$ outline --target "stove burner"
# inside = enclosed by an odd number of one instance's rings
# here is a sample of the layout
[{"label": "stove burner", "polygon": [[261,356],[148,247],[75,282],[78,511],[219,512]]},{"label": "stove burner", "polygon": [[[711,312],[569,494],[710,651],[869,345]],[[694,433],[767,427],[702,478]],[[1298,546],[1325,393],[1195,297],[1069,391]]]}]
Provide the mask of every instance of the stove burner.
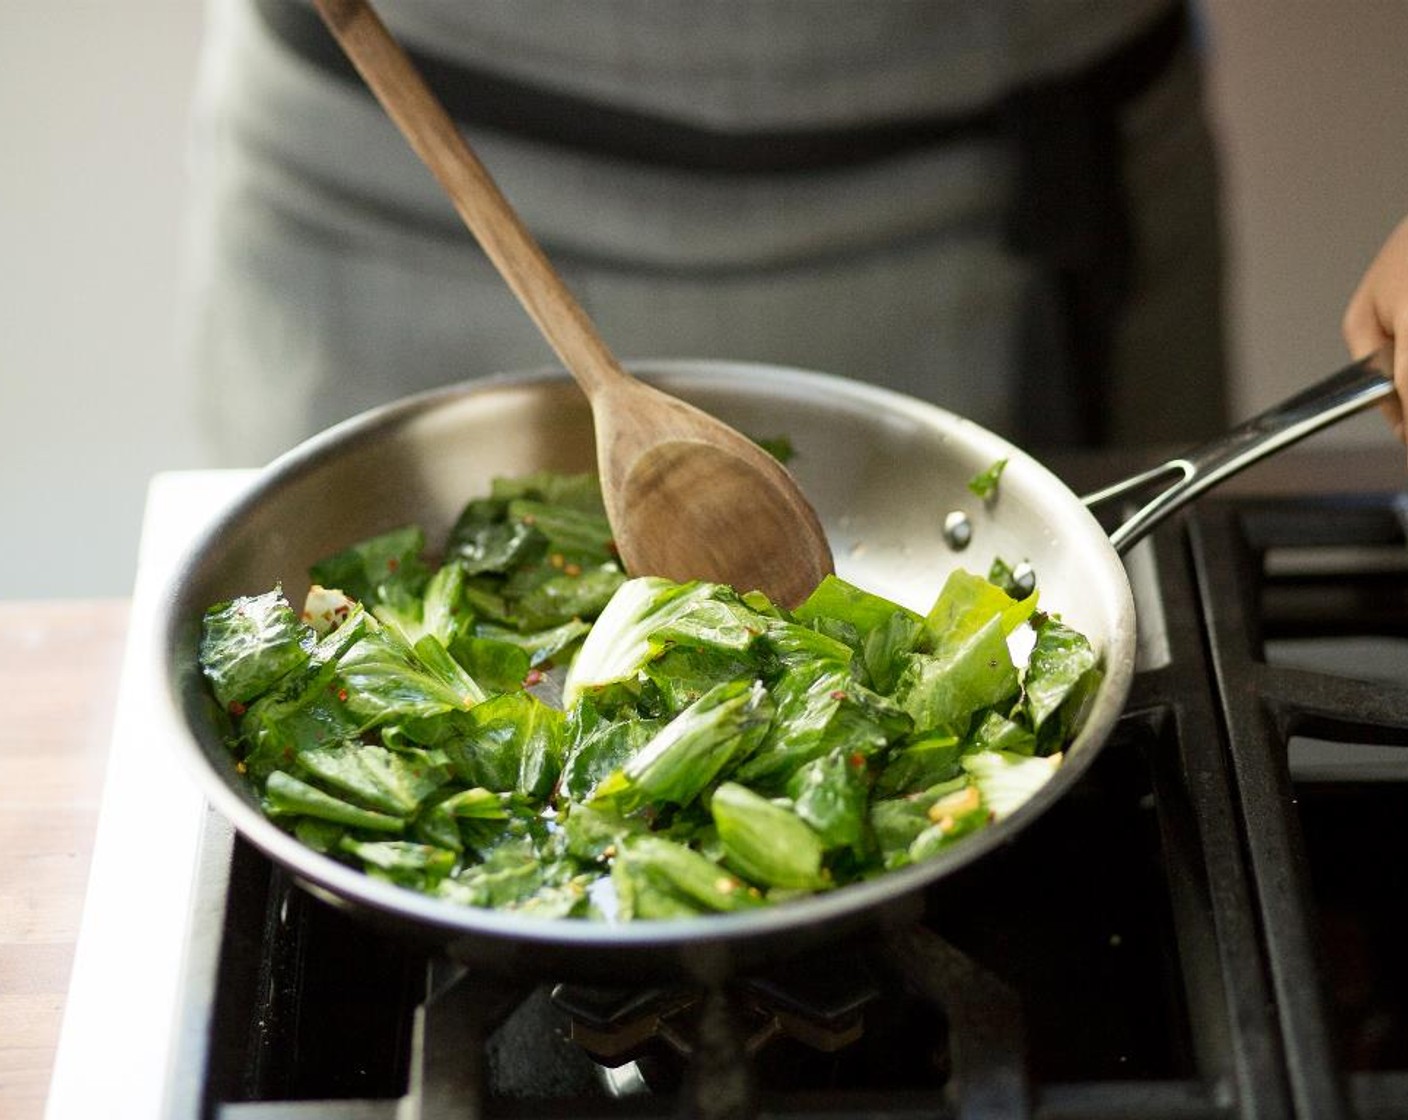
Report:
[{"label": "stove burner", "polygon": [[693,1049],[687,1029],[679,1022],[699,1005],[701,994],[689,990],[649,988],[638,991],[594,988],[575,985],[558,985],[552,992],[552,1001],[571,1018],[570,1037],[598,1061],[607,1066],[617,1066],[634,1060],[644,1043],[659,1038],[680,1054],[687,1054]]},{"label": "stove burner", "polygon": [[[863,961],[851,967],[837,967],[834,959],[814,970],[786,969],[767,977],[745,980],[727,995],[739,1018],[745,1054],[755,1055],[777,1038],[790,1038],[822,1053],[832,1053],[858,1040],[864,1031],[864,1008],[881,994]],[[553,988],[552,1002],[570,1017],[572,1038],[604,1065],[619,1065],[635,1059],[645,1043],[659,1038],[681,1057],[694,1054],[707,992],[688,989],[613,989],[563,984]]]}]

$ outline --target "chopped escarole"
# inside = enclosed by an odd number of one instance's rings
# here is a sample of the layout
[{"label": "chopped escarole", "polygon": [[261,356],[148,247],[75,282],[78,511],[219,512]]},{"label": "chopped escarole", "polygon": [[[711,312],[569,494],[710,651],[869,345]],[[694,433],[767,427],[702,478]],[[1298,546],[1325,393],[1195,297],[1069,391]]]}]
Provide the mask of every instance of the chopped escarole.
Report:
[{"label": "chopped escarole", "polygon": [[1036,595],[1011,579],[953,572],[923,615],[831,575],[794,611],[718,584],[630,576],[619,567],[593,477],[544,474],[496,481],[490,493],[470,501],[432,559],[420,528],[405,526],[355,544],[313,566],[308,600],[296,611],[278,587],[209,607],[198,656],[212,695],[228,716],[228,747],[272,820],[320,852],[380,879],[462,905],[505,909],[543,917],[623,921],[733,912],[838,888],[938,854],[1021,807],[1052,776],[1102,677],[1099,657],[1085,637],[1037,607]]}]

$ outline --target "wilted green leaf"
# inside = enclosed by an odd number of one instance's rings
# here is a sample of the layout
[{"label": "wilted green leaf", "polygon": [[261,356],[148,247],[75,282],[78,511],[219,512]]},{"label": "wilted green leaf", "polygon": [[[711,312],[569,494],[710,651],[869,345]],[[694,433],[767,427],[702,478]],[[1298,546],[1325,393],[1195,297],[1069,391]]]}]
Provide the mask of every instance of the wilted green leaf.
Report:
[{"label": "wilted green leaf", "polygon": [[278,588],[265,594],[238,598],[212,607],[205,613],[198,656],[204,673],[221,706],[242,705],[267,692],[285,676],[306,664],[315,639],[311,630],[300,621]]},{"label": "wilted green leaf", "polygon": [[592,798],[609,798],[628,812],[649,805],[687,805],[732,763],[750,754],[765,731],[772,713],[772,702],[759,682],[733,681],[716,687],[665,725],[622,769],[601,782]]},{"label": "wilted green leaf", "polygon": [[710,806],[727,863],[747,879],[761,886],[807,890],[821,889],[829,884],[823,870],[824,847],[820,837],[790,809],[780,806],[736,783],[726,782],[713,792]]},{"label": "wilted green leaf", "polygon": [[324,792],[282,771],[272,771],[265,784],[265,796],[267,809],[275,815],[308,816],[356,828],[385,832],[401,832],[405,823],[397,817],[360,808]]},{"label": "wilted green leaf", "polygon": [[1019,679],[1008,648],[999,617],[992,617],[985,625],[969,634],[961,644],[950,644],[938,655],[911,654],[896,686],[895,697],[919,728],[962,734],[966,732],[971,717],[981,711],[1015,699],[1019,690]]}]

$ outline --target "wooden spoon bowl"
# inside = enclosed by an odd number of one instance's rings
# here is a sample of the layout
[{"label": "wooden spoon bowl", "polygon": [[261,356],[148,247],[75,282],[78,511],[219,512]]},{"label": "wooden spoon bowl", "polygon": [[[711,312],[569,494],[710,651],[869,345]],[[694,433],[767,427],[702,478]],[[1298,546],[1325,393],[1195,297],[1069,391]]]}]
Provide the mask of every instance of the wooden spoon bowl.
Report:
[{"label": "wooden spoon bowl", "polygon": [[781,606],[797,606],[833,568],[831,552],[816,514],[789,473],[754,442],[711,416],[633,378],[623,369],[409,59],[365,0],[314,0],[336,40],[413,148],[441,184],[471,232],[591,402],[600,481],[620,556],[630,573],[724,582],[742,591],[760,590]]},{"label": "wooden spoon bowl", "polygon": [[818,517],[786,469],[758,445],[706,413],[639,381],[627,378],[592,396],[598,462],[607,508],[619,553],[630,572],[659,574],[679,581],[703,577],[744,590],[761,589],[775,602],[792,607],[803,601],[832,568],[832,557]]}]

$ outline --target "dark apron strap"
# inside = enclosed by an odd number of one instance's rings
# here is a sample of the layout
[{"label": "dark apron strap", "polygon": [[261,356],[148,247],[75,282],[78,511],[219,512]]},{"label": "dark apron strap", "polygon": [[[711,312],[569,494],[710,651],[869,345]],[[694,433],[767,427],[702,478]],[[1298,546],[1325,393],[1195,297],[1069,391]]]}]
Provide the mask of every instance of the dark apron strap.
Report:
[{"label": "dark apron strap", "polygon": [[1014,435],[1023,443],[1098,446],[1109,443],[1112,341],[1134,278],[1136,245],[1123,177],[1122,110],[1167,70],[1187,41],[1187,15],[1182,5],[1176,5],[1133,43],[1093,68],[1022,91],[1010,101],[1011,123],[1019,160],[1009,237],[1013,250],[1034,263],[1034,284],[1024,318]]},{"label": "dark apron strap", "polygon": [[[604,157],[664,167],[720,174],[772,174],[824,170],[858,165],[982,135],[1000,135],[1013,117],[1006,103],[959,114],[897,119],[842,127],[722,131],[639,110],[618,107],[585,97],[550,90],[492,71],[445,59],[430,52],[412,49],[407,51],[452,115],[464,125],[487,128],[539,142]],[[305,62],[362,90],[366,89],[312,7],[301,0],[254,0],[254,7],[273,36]],[[1133,43],[1094,68],[1093,87],[1128,99],[1158,76],[1146,41],[1163,42],[1171,28],[1167,17]]]},{"label": "dark apron strap", "polygon": [[[988,133],[996,136],[1005,125],[1005,113],[999,105],[974,113],[882,121],[846,127],[724,131],[545,88],[488,70],[447,60],[430,52],[408,48],[409,55],[452,116],[460,123],[599,157],[692,172],[726,175],[786,174],[855,166]],[[305,62],[364,91],[364,85],[315,12],[301,0],[254,0],[254,7],[273,36]]]}]

